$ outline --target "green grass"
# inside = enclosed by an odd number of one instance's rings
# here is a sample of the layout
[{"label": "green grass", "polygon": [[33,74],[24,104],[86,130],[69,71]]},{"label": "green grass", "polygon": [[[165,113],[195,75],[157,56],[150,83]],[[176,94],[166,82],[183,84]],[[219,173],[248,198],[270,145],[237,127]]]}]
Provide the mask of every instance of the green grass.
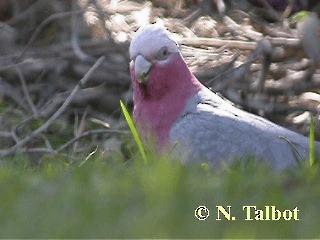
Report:
[{"label": "green grass", "polygon": [[[208,168],[203,165],[184,166],[179,161],[159,159],[155,156],[149,156],[153,161],[139,165],[103,157],[98,151],[79,167],[85,156],[72,164],[62,157],[48,157],[38,166],[33,166],[24,155],[2,161],[0,167],[0,238],[109,238],[167,238],[171,237],[178,238],[216,238],[252,237],[256,238],[277,237],[320,237],[319,223],[320,209],[319,205],[320,187],[319,168],[304,167],[284,172],[273,172],[266,166],[250,160],[248,164],[240,163],[222,167],[218,170]],[[262,208],[266,205],[274,205],[280,210],[299,208],[299,221],[244,221],[245,215],[241,207],[245,205],[255,205]],[[216,205],[232,206],[232,214],[237,217],[235,221],[216,221]],[[198,221],[194,215],[195,208],[202,204],[211,210],[210,217],[205,221]]]},{"label": "green grass", "polygon": [[143,143],[142,142],[140,135],[130,114],[121,99],[120,102],[121,109],[124,115],[129,127],[135,141],[135,143],[136,143],[144,163],[147,163],[147,158]]},{"label": "green grass", "polygon": [[[0,238],[150,238],[298,238],[320,238],[319,224],[320,208],[320,182],[319,165],[306,162],[304,166],[281,172],[274,172],[267,166],[252,159],[245,161],[237,161],[230,166],[223,166],[218,169],[212,169],[205,163],[200,162],[193,165],[184,165],[177,159],[170,159],[164,156],[155,155],[143,144],[129,113],[122,103],[123,111],[133,135],[123,140],[127,146],[130,157],[112,156],[106,157],[98,147],[91,152],[72,160],[66,157],[46,155],[39,161],[21,153],[12,158],[0,159]],[[246,216],[242,206],[254,205],[261,209],[265,206],[275,206],[280,210],[292,210],[298,207],[298,221],[245,221]],[[231,206],[231,213],[237,220],[231,221],[224,219],[218,222],[216,206]],[[209,219],[200,222],[194,215],[197,206],[206,206],[210,211]],[[311,125],[310,136],[315,133]],[[310,150],[315,142],[310,141]],[[314,156],[314,147],[309,156]]]},{"label": "green grass", "polygon": [[310,12],[306,11],[300,11],[296,13],[289,17],[288,20],[290,23],[294,23],[302,21],[308,16],[310,15]]},{"label": "green grass", "polygon": [[313,117],[312,116],[311,121],[309,135],[309,160],[311,168],[315,163],[315,121]]}]

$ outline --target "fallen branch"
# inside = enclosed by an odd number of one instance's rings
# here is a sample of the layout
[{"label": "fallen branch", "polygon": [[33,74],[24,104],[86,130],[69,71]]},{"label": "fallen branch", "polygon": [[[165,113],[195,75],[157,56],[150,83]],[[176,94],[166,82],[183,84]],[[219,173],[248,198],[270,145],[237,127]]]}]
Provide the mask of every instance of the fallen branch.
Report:
[{"label": "fallen branch", "polygon": [[248,50],[253,50],[256,48],[257,44],[256,42],[249,42],[234,40],[228,40],[213,38],[185,38],[178,41],[179,44],[188,45],[196,47],[205,46],[216,47],[220,47],[224,46],[227,48],[235,49]]},{"label": "fallen branch", "polygon": [[86,83],[90,78],[93,72],[101,65],[105,58],[104,56],[101,56],[89,70],[86,74],[78,83],[70,94],[69,96],[62,105],[45,123],[21,140],[16,143],[15,145],[8,149],[4,150],[0,150],[0,157],[1,157],[13,154],[16,150],[23,146],[27,143],[32,139],[37,136],[41,133],[45,131],[56,119],[60,117],[63,112],[65,111],[72,101],[75,95],[81,87],[85,85]]},{"label": "fallen branch", "polygon": [[29,153],[42,153],[57,154],[65,150],[71,146],[73,144],[82,139],[91,135],[104,134],[127,134],[130,132],[128,131],[122,130],[102,129],[94,129],[96,130],[91,130],[87,131],[76,137],[75,137],[59,147],[60,148],[55,149],[45,148],[34,148],[26,149],[25,151]]},{"label": "fallen branch", "polygon": [[61,146],[56,150],[55,150],[57,153],[62,151],[69,147],[73,144],[81,139],[86,137],[90,135],[99,134],[103,134],[107,133],[112,134],[110,133],[124,134],[128,134],[129,132],[130,131],[121,130],[103,129],[94,129],[96,130],[92,130],[84,132],[82,134],[75,137],[67,142]]},{"label": "fallen branch", "polygon": [[46,25],[55,20],[61,18],[69,17],[75,14],[79,14],[84,12],[81,10],[78,11],[74,12],[75,11],[66,12],[62,12],[53,14],[44,20],[36,29],[33,33],[25,46],[19,55],[17,56],[16,61],[20,60],[24,55],[26,51],[30,46],[36,38]]},{"label": "fallen branch", "polygon": [[18,68],[16,68],[16,71],[22,87],[23,92],[28,103],[33,113],[33,115],[37,118],[39,117],[39,113],[34,104],[32,100],[28,89],[27,86],[24,75],[23,75],[21,70]]},{"label": "fallen branch", "polygon": [[229,29],[235,33],[241,35],[239,36],[243,35],[248,38],[253,40],[258,41],[262,39],[263,37],[264,36],[260,33],[248,28],[248,26],[242,26],[236,23],[234,20],[227,16],[223,16],[223,21],[227,28]]},{"label": "fallen branch", "polygon": [[[204,38],[200,37],[202,38],[188,38],[180,39],[178,42],[179,44],[188,45],[196,47],[205,46],[216,47],[220,47],[224,46],[224,47],[232,49],[249,50],[255,50],[257,46],[257,42],[251,42],[235,40],[231,40],[215,38]],[[301,48],[301,43],[300,39],[294,38],[289,38],[279,37],[273,38],[269,37],[268,39],[271,43],[272,45],[277,46],[287,47],[294,48]]]}]

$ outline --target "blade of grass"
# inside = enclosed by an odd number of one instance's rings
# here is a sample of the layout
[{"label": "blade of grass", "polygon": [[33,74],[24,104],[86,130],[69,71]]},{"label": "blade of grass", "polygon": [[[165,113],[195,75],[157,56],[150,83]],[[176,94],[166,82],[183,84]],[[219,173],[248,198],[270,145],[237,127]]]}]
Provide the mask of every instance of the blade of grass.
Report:
[{"label": "blade of grass", "polygon": [[313,117],[311,117],[310,130],[309,139],[310,137],[309,148],[309,158],[311,168],[313,165],[314,167],[315,161],[315,122]]},{"label": "blade of grass", "polygon": [[131,131],[133,135],[135,141],[138,147],[140,153],[142,157],[145,164],[147,163],[147,159],[145,151],[144,146],[143,144],[139,133],[131,116],[126,107],[122,101],[121,99],[120,101],[120,105],[123,113]]},{"label": "blade of grass", "polygon": [[310,12],[306,11],[301,11],[299,12],[294,14],[288,19],[289,23],[296,23],[302,21],[306,19],[306,17],[310,15]]}]

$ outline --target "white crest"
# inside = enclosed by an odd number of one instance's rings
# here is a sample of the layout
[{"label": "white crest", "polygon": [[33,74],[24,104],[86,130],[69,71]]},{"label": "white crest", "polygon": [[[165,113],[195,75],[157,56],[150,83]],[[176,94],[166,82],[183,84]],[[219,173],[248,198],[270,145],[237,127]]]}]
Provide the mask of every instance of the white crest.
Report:
[{"label": "white crest", "polygon": [[179,52],[178,46],[175,40],[170,36],[170,32],[165,28],[155,24],[152,24],[139,28],[132,40],[130,46],[130,58],[133,59],[140,54],[144,56],[144,57],[148,57],[152,56],[156,53],[163,47],[167,47],[170,52]]}]

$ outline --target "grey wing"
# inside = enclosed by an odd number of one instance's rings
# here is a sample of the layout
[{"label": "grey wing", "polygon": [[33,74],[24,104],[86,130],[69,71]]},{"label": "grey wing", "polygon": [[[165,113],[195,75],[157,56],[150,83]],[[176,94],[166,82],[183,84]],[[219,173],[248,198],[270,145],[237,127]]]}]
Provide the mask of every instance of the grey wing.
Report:
[{"label": "grey wing", "polygon": [[178,142],[176,149],[183,155],[184,161],[199,161],[204,160],[214,167],[222,161],[230,162],[236,158],[252,156],[269,162],[278,169],[282,169],[290,165],[296,164],[300,157],[305,159],[308,155],[308,139],[303,136],[275,124],[258,116],[251,114],[236,108],[211,93],[207,99],[202,96],[197,96],[188,103],[186,109],[171,129],[170,134],[171,141]]}]

